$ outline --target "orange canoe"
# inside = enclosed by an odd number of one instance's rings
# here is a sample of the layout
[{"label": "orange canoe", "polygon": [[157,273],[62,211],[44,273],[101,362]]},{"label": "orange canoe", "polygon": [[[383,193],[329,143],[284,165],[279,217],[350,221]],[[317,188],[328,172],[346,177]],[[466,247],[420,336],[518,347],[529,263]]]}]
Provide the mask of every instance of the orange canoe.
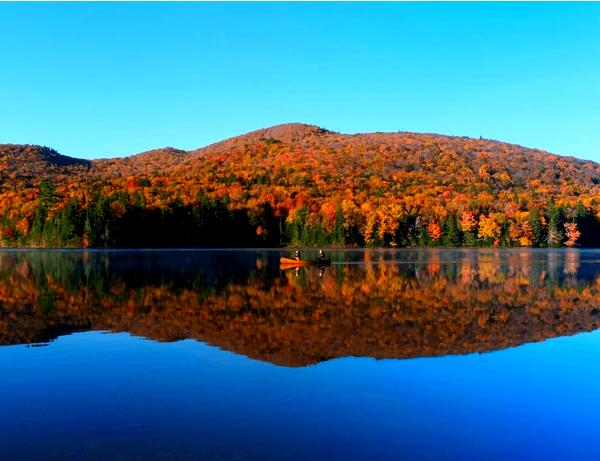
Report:
[{"label": "orange canoe", "polygon": [[311,264],[311,262],[306,260],[297,260],[289,258],[282,257],[281,256],[280,261],[281,266],[292,267],[306,266]]}]

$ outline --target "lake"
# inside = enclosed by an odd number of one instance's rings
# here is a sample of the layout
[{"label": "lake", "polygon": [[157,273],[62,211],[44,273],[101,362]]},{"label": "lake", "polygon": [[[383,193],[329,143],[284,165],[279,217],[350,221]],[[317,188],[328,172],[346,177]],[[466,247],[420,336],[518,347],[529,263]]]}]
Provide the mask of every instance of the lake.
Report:
[{"label": "lake", "polygon": [[277,250],[164,250],[156,251],[2,250],[0,256],[0,460],[364,460],[599,459],[600,390],[600,250],[484,250],[331,250],[332,267],[281,271],[278,258],[290,252]]}]

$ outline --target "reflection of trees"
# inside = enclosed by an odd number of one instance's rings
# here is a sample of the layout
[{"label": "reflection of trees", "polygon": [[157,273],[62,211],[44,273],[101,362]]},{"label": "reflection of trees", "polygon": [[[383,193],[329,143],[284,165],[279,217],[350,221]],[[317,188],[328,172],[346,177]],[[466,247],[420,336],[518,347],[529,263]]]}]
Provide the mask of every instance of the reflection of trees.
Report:
[{"label": "reflection of trees", "polygon": [[524,252],[478,252],[449,256],[444,253],[404,253],[401,263],[390,258],[390,252],[368,252],[368,265],[334,265],[322,274],[315,268],[279,273],[276,254],[229,254],[175,255],[100,253],[10,253],[0,256],[0,344],[43,342],[73,330],[92,329],[124,331],[162,341],[193,338],[256,358],[287,365],[303,365],[345,355],[399,358],[488,351],[597,328],[600,324],[600,285],[596,274],[580,275],[579,252],[556,253],[550,259],[546,253]]},{"label": "reflection of trees", "polygon": [[579,253],[575,251],[569,251],[566,255],[566,259],[564,267],[564,273],[571,276],[576,274],[579,268]]}]

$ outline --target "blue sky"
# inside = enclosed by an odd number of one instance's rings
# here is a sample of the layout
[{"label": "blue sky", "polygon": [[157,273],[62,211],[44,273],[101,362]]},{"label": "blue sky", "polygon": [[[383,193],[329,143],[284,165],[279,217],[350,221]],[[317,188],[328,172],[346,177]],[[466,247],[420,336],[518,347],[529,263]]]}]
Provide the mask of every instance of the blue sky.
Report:
[{"label": "blue sky", "polygon": [[93,3],[31,4],[1,3],[0,12],[0,142],[50,145],[64,154],[89,158],[126,155],[166,145],[190,149],[258,128],[286,122],[307,122],[340,132],[411,131],[486,137],[600,161],[600,4],[564,3],[498,3],[292,4]]}]

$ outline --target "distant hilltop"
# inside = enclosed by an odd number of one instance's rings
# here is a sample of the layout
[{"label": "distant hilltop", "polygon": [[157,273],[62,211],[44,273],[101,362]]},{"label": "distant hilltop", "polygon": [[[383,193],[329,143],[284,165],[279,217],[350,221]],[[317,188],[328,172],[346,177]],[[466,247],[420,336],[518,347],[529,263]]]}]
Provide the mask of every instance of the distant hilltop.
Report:
[{"label": "distant hilltop", "polygon": [[390,133],[341,134],[313,125],[291,123],[258,130],[189,152],[169,147],[115,159],[84,160],[61,155],[50,148],[30,145],[0,145],[0,241],[3,246],[278,246],[282,245],[389,246],[600,246],[600,164],[486,139],[402,132]]}]

